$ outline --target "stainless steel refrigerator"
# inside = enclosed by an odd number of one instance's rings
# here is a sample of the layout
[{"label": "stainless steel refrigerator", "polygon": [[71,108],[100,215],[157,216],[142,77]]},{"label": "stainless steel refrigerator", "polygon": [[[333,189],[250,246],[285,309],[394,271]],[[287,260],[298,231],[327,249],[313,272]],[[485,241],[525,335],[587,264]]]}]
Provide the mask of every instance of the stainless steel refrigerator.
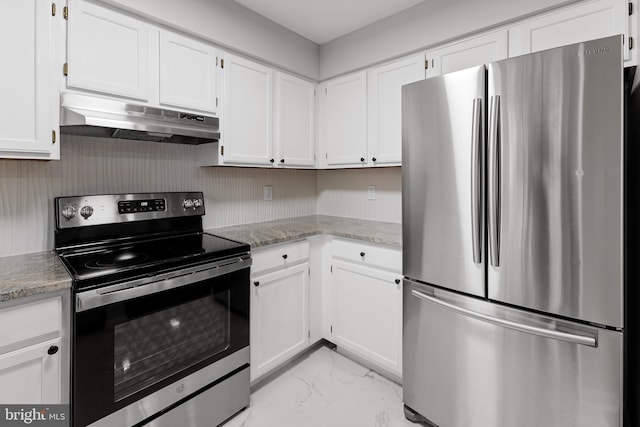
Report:
[{"label": "stainless steel refrigerator", "polygon": [[513,58],[424,80],[403,87],[403,165],[402,169],[404,308],[403,380],[406,417],[442,427],[618,427],[623,425],[625,308],[625,73],[622,60],[622,36],[617,36]]}]

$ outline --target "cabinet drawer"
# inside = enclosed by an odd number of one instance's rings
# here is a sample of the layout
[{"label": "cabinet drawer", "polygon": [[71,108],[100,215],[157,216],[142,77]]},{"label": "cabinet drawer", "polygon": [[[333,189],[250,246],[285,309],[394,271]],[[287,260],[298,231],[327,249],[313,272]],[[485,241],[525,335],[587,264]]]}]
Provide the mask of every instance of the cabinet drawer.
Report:
[{"label": "cabinet drawer", "polygon": [[400,273],[402,270],[402,250],[370,244],[364,242],[335,239],[332,244],[333,258],[339,258],[373,267],[385,269]]},{"label": "cabinet drawer", "polygon": [[60,315],[61,306],[60,297],[31,303],[0,310],[0,348],[26,340],[55,333],[58,334],[61,328],[61,313]]},{"label": "cabinet drawer", "polygon": [[276,268],[284,267],[298,263],[309,258],[309,245],[306,240],[293,243],[278,245],[258,250],[252,253],[253,262],[252,271],[253,275]]}]

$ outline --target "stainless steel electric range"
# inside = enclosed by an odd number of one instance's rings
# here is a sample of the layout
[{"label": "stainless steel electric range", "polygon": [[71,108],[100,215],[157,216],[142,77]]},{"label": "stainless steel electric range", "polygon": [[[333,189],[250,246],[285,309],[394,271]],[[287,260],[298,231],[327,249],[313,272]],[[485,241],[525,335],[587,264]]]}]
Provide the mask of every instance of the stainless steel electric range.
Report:
[{"label": "stainless steel electric range", "polygon": [[251,262],[249,245],[202,232],[202,220],[205,210],[202,192],[129,194],[64,197],[55,198],[55,249],[72,276],[74,297],[73,330],[72,409],[74,426],[164,426],[205,427],[218,425],[247,406],[249,402],[249,274]]}]

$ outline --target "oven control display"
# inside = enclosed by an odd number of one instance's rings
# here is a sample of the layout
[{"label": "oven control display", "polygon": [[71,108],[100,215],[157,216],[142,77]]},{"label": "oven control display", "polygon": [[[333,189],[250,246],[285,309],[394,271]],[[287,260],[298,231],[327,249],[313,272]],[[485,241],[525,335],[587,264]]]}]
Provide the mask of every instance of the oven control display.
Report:
[{"label": "oven control display", "polygon": [[143,212],[166,211],[166,203],[164,199],[154,199],[152,200],[142,200],[120,201],[118,203],[118,212],[121,214],[126,214]]}]

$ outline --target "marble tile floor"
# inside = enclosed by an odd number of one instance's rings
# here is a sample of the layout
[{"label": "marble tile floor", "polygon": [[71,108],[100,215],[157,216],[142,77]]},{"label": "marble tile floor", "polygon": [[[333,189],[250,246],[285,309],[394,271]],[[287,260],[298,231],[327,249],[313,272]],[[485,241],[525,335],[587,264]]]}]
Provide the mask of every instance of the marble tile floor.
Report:
[{"label": "marble tile floor", "polygon": [[401,386],[360,365],[341,355],[326,346],[322,346],[302,357],[289,367],[253,390],[248,408],[226,423],[224,427],[393,427],[399,426],[420,427],[404,419]]}]

